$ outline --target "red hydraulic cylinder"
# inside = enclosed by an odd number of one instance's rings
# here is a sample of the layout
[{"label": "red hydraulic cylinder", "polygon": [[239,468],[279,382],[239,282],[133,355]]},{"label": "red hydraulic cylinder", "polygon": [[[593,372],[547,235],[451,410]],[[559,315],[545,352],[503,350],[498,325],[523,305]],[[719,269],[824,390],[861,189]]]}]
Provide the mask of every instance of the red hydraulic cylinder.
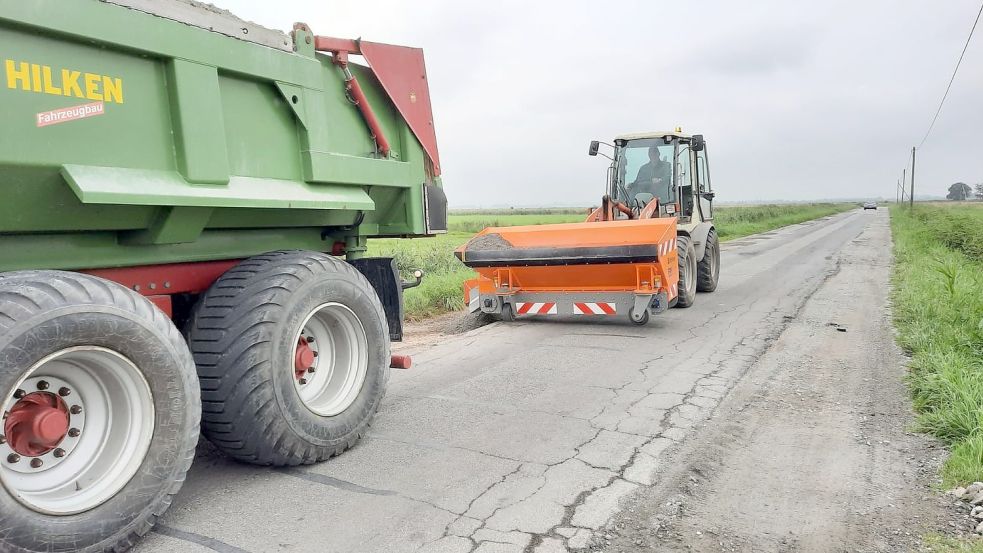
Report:
[{"label": "red hydraulic cylinder", "polygon": [[342,69],[345,79],[346,89],[350,97],[360,111],[380,152],[384,157],[388,157],[391,149],[390,145],[371,106],[368,101],[358,81],[348,67],[348,55],[361,55],[359,41],[347,39],[340,39],[331,37],[315,36],[315,50],[331,52],[334,57],[334,63]]},{"label": "red hydraulic cylinder", "polygon": [[[333,62],[342,69],[345,75],[345,86],[349,96],[356,104],[376,142],[379,151],[388,156],[390,145],[371,106],[366,100],[359,84],[348,69],[348,56],[353,55],[363,56],[379,83],[420,143],[430,160],[428,174],[435,177],[440,175],[441,171],[425,64],[422,49],[364,41],[321,36],[313,36],[314,50],[333,54]],[[310,27],[299,22],[294,28],[310,33]]]},{"label": "red hydraulic cylinder", "polygon": [[383,132],[374,112],[368,102],[360,85],[354,76],[348,69],[346,62],[342,67],[345,73],[346,83],[346,87],[352,99],[358,107],[362,114],[373,138],[376,142],[378,148],[383,157],[388,157],[390,152],[390,145]]}]

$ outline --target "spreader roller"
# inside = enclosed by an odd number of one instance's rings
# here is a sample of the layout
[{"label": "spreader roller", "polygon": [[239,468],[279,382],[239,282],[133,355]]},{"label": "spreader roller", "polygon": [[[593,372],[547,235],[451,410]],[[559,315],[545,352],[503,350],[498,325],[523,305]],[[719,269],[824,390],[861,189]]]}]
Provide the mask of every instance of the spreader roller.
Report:
[{"label": "spreader roller", "polygon": [[533,266],[582,265],[655,262],[658,258],[659,249],[657,245],[647,244],[634,245],[604,246],[588,246],[561,248],[549,247],[497,250],[464,249],[454,253],[466,266],[474,268],[482,267]]}]

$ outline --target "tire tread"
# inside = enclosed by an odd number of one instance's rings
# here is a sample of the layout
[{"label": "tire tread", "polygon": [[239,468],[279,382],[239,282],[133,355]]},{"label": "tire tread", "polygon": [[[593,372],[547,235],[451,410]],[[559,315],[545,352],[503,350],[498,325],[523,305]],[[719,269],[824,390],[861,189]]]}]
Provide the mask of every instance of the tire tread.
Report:
[{"label": "tire tread", "polygon": [[[281,423],[282,415],[274,408],[275,396],[273,381],[262,378],[262,373],[271,371],[270,360],[255,354],[254,348],[268,347],[272,330],[263,332],[275,322],[263,314],[275,315],[285,308],[294,289],[308,279],[326,273],[344,273],[360,282],[365,289],[372,290],[371,285],[360,272],[348,263],[322,253],[305,251],[278,251],[252,257],[226,272],[199,301],[186,333],[198,367],[199,378],[206,401],[203,407],[202,431],[219,449],[238,461],[262,465],[289,466],[319,462],[339,454],[352,447],[357,440],[344,441],[340,448],[307,446],[301,447],[289,427]],[[381,306],[377,301],[378,317],[386,321]],[[242,420],[257,421],[254,425],[236,424]]]},{"label": "tire tread", "polygon": [[686,267],[689,256],[695,255],[690,236],[679,236],[677,239],[677,248],[679,263],[679,279],[678,283],[677,296],[675,300],[675,306],[681,308],[688,308],[694,304],[696,292],[695,285],[693,290],[685,290],[683,285],[685,281],[685,271],[690,270]]},{"label": "tire tread", "polygon": [[[715,229],[711,228],[706,239],[706,247],[703,259],[698,262],[697,269],[697,292],[714,292],[717,286],[719,275],[719,241]],[[712,255],[715,259],[707,258]],[[716,267],[716,274],[714,274],[714,267]]]}]

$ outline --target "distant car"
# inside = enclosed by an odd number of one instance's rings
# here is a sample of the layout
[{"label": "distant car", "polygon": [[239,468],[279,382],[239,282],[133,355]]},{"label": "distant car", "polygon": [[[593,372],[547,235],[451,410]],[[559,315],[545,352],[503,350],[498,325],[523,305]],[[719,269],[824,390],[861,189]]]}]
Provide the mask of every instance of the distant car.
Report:
[{"label": "distant car", "polygon": [[875,202],[865,202],[863,205],[863,209],[866,210],[871,209],[876,210],[877,208],[877,203]]}]

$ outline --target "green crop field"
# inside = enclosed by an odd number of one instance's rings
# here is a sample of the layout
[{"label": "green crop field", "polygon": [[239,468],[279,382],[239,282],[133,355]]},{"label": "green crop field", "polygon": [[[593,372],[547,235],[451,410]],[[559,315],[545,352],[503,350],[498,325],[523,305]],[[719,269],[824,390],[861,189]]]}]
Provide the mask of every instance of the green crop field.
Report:
[{"label": "green crop field", "polygon": [[816,203],[812,204],[791,204],[748,206],[729,206],[716,208],[714,214],[716,227],[721,240],[725,241],[770,230],[781,227],[823,217],[857,207],[852,204]]},{"label": "green crop field", "polygon": [[587,208],[574,212],[529,213],[479,214],[458,214],[452,213],[449,217],[449,231],[456,232],[476,233],[487,227],[494,226],[512,226],[579,222],[584,220],[588,213]]},{"label": "green crop field", "polygon": [[951,446],[951,453],[942,470],[943,484],[949,487],[983,479],[983,205],[962,204],[950,205],[916,205],[914,211],[902,208],[892,210],[892,227],[894,235],[896,259],[893,297],[895,321],[899,331],[899,343],[912,356],[908,380],[921,429],[935,435]]},{"label": "green crop field", "polygon": [[[423,269],[427,275],[422,285],[405,293],[406,314],[409,319],[419,319],[463,308],[463,281],[474,274],[453,256],[453,250],[468,241],[473,234],[489,226],[510,226],[584,221],[588,209],[558,208],[557,209],[468,211],[452,212],[449,216],[449,233],[433,238],[409,239],[381,239],[369,241],[369,254],[375,256],[393,256],[407,273],[414,269]],[[822,217],[855,208],[854,204],[816,203],[750,206],[720,207],[715,209],[716,225],[722,241],[730,240],[751,234]]]}]

